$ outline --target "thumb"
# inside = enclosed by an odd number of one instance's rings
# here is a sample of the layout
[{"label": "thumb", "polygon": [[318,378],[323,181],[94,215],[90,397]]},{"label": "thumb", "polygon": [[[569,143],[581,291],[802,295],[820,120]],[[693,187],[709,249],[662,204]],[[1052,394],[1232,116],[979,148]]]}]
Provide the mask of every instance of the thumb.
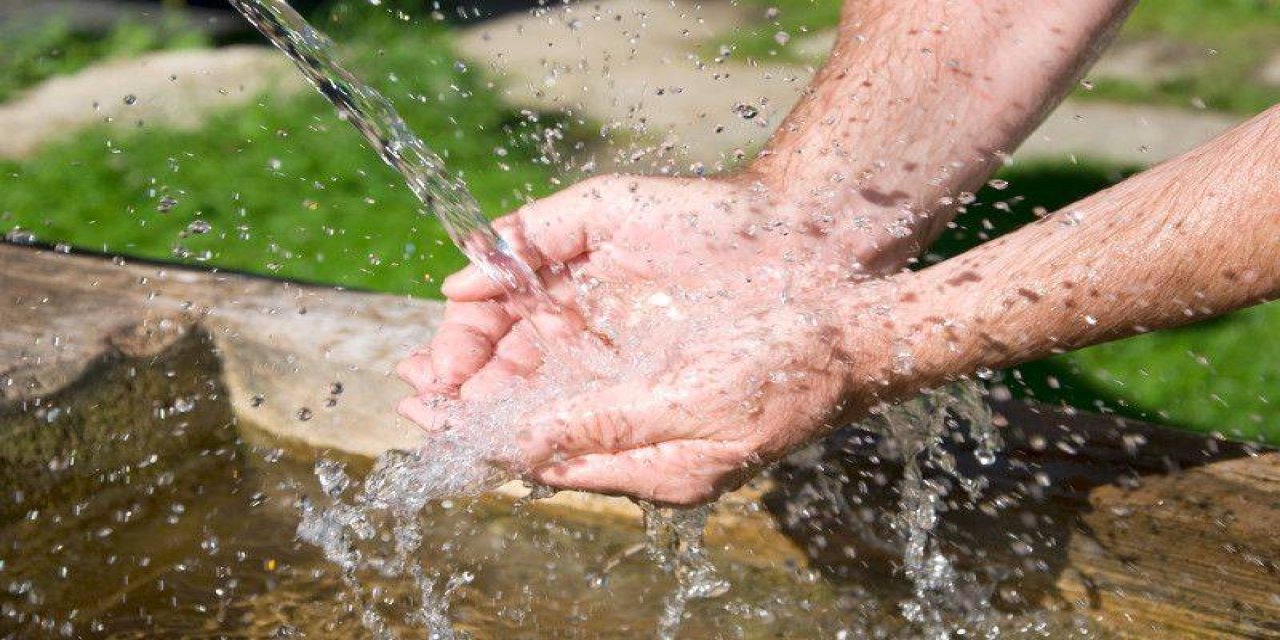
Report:
[{"label": "thumb", "polygon": [[[606,198],[599,188],[589,188],[586,184],[564,190],[523,207],[517,211],[494,221],[493,225],[505,242],[536,271],[547,265],[568,262],[588,251],[590,235],[601,232],[602,226],[597,218],[603,211],[601,204]],[[503,287],[484,275],[474,264],[445,279],[441,291],[450,299],[462,301],[487,299],[503,294]]]}]

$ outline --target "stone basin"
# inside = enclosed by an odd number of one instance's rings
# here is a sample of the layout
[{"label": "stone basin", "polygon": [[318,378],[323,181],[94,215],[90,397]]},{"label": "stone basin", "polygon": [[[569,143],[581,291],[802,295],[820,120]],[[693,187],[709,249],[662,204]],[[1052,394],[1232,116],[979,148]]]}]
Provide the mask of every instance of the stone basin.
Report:
[{"label": "stone basin", "polygon": [[[152,513],[174,528],[173,539],[271,540],[255,558],[265,568],[247,574],[241,587],[255,595],[193,604],[186,622],[212,629],[250,619],[257,631],[299,624],[339,589],[297,546],[288,523],[297,516],[290,490],[318,455],[340,458],[356,469],[384,450],[413,446],[415,432],[390,412],[404,390],[392,372],[395,361],[428,336],[440,317],[440,303],[105,256],[64,254],[40,248],[0,244],[0,585],[0,628],[39,629],[41,611],[78,611],[77,625],[96,618],[105,632],[137,638],[160,629],[121,612],[165,603],[147,589],[204,575],[178,551],[119,516],[121,504],[144,505],[184,485],[183,513]],[[1010,401],[994,406],[1005,422],[1006,455],[992,468],[972,469],[992,482],[982,502],[949,508],[937,532],[951,556],[968,568],[1001,567],[995,604],[1002,611],[1084,619],[1102,637],[1280,638],[1280,453],[1121,419]],[[747,635],[809,635],[831,632],[830,621],[849,614],[850,584],[891,602],[902,582],[895,574],[900,551],[890,528],[896,469],[873,434],[844,430],[717,504],[707,534],[714,559],[735,582],[746,611],[775,590],[793,599]],[[622,499],[562,491],[552,499],[514,504],[528,490],[512,482],[471,508],[438,516],[451,527],[476,527],[475,544],[517,530],[525,541],[562,530],[579,543],[539,542],[566,559],[559,576],[589,572],[592,565],[620,566],[618,584],[649,584],[646,574],[620,559],[638,537],[639,509]],[[155,547],[156,572],[133,571],[128,589],[104,578],[77,583],[47,578],[59,571],[56,555],[26,554],[29,549],[87,549],[92,531],[117,531],[111,557]],[[485,638],[508,626],[517,637],[528,630],[483,603],[510,589],[480,582],[462,589],[460,616]],[[636,620],[587,594],[574,600],[613,626],[585,627],[601,637],[634,633]],[[695,608],[688,637],[721,634],[735,622],[709,608]],[[512,579],[539,580],[537,557],[514,553],[499,563]],[[543,631],[568,613],[553,599],[530,614]],[[839,498],[811,491],[820,477],[839,479]],[[638,597],[635,612],[651,612],[653,598]]]}]

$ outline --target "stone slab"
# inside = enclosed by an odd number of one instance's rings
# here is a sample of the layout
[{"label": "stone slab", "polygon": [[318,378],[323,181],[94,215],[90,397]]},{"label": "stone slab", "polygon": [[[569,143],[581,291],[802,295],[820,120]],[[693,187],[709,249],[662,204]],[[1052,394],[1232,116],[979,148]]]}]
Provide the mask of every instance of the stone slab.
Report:
[{"label": "stone slab", "polygon": [[[198,271],[175,266],[77,255],[0,244],[0,375],[0,401],[8,406],[55,393],[80,377],[93,363],[121,355],[135,355],[164,344],[164,336],[198,327],[209,335],[218,354],[233,409],[240,419],[269,428],[276,435],[317,448],[373,457],[390,447],[411,445],[413,431],[397,421],[390,409],[405,390],[392,374],[395,362],[429,336],[440,315],[440,303],[274,281],[228,273]],[[343,385],[341,395],[330,394],[335,383]]]},{"label": "stone slab", "polygon": [[[529,15],[511,15],[460,31],[457,42],[461,54],[483,66],[499,80],[503,96],[512,103],[542,110],[572,112],[621,135],[618,149],[600,160],[606,164],[650,168],[671,164],[683,172],[695,161],[710,165],[733,160],[734,151],[760,145],[784,117],[811,76],[812,69],[793,65],[754,63],[723,56],[710,43],[746,20],[743,12],[728,3],[703,3],[608,0],[567,5]],[[630,144],[637,136],[647,141],[642,144]]]}]

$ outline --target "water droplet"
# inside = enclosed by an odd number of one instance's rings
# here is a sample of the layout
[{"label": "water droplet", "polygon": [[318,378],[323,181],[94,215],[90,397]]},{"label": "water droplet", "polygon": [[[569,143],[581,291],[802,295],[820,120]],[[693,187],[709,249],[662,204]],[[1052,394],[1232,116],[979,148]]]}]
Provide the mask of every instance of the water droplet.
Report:
[{"label": "water droplet", "polygon": [[138,99],[136,95],[132,94],[127,94],[129,95],[124,96],[123,100],[124,104],[132,106],[136,103]]},{"label": "water droplet", "polygon": [[752,105],[744,103],[739,103],[733,107],[733,113],[744,119],[754,119],[759,113],[758,108]]},{"label": "water droplet", "polygon": [[996,190],[1004,190],[1008,188],[1009,184],[1008,180],[998,179],[991,179],[987,184],[992,188]]},{"label": "water droplet", "polygon": [[315,473],[321,485],[322,490],[331,497],[338,497],[347,490],[351,483],[350,477],[345,472],[345,465],[338,462],[327,460],[321,460],[315,464]]},{"label": "water droplet", "polygon": [[779,31],[774,34],[773,38],[776,43],[781,46],[785,46],[789,41],[791,37],[789,33],[785,31]]},{"label": "water droplet", "polygon": [[37,237],[34,232],[18,228],[8,231],[5,235],[5,241],[13,244],[24,245],[34,245],[37,241]]},{"label": "water droplet", "polygon": [[159,201],[156,208],[159,213],[168,213],[179,204],[178,200],[169,196],[164,196]]},{"label": "water droplet", "polygon": [[189,233],[199,235],[208,233],[212,228],[211,224],[204,220],[194,220],[187,226],[187,230]]},{"label": "water droplet", "polygon": [[780,10],[776,7],[769,7],[765,13],[765,18],[768,20],[774,20],[778,18],[780,14]]},{"label": "water droplet", "polygon": [[1076,210],[1068,210],[1062,212],[1060,215],[1060,223],[1065,226],[1075,226],[1081,223],[1084,218],[1084,214]]},{"label": "water droplet", "polygon": [[311,409],[306,407],[301,407],[297,412],[296,416],[298,420],[303,421],[309,421],[313,417],[313,413]]}]

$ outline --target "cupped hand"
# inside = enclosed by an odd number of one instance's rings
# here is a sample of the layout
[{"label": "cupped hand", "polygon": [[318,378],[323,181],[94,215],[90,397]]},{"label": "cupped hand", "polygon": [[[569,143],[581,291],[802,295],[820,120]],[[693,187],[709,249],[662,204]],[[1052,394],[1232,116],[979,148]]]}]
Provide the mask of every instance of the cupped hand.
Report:
[{"label": "cupped hand", "polygon": [[653,337],[647,346],[662,345],[646,354],[659,360],[653,370],[625,374],[603,386],[557,400],[534,415],[519,439],[534,480],[552,486],[628,495],[660,503],[686,505],[702,503],[740,485],[758,469],[817,436],[864,414],[879,396],[876,380],[882,379],[890,350],[875,333],[850,344],[834,310],[803,301],[765,305],[735,300],[679,322],[680,336]]},{"label": "cupped hand", "polygon": [[538,481],[557,487],[626,494],[666,503],[687,504],[708,500],[746,479],[749,470],[806,441],[842,415],[867,406],[875,392],[851,401],[856,381],[875,377],[882,368],[872,350],[850,347],[841,330],[851,319],[833,317],[827,293],[870,269],[893,270],[905,262],[897,247],[877,246],[872,235],[856,247],[829,234],[830,213],[774,199],[766,188],[745,178],[691,179],[608,176],[595,178],[527,206],[495,223],[501,234],[535,268],[563,311],[555,317],[518,318],[504,305],[500,288],[471,267],[445,280],[443,290],[448,299],[444,320],[431,344],[403,362],[398,372],[418,393],[400,404],[401,414],[428,429],[441,428],[442,417],[429,400],[443,396],[467,403],[499,393],[516,379],[537,377],[545,355],[535,332],[560,344],[589,333],[634,359],[639,353],[650,365],[551,403],[519,429],[524,471]]}]

